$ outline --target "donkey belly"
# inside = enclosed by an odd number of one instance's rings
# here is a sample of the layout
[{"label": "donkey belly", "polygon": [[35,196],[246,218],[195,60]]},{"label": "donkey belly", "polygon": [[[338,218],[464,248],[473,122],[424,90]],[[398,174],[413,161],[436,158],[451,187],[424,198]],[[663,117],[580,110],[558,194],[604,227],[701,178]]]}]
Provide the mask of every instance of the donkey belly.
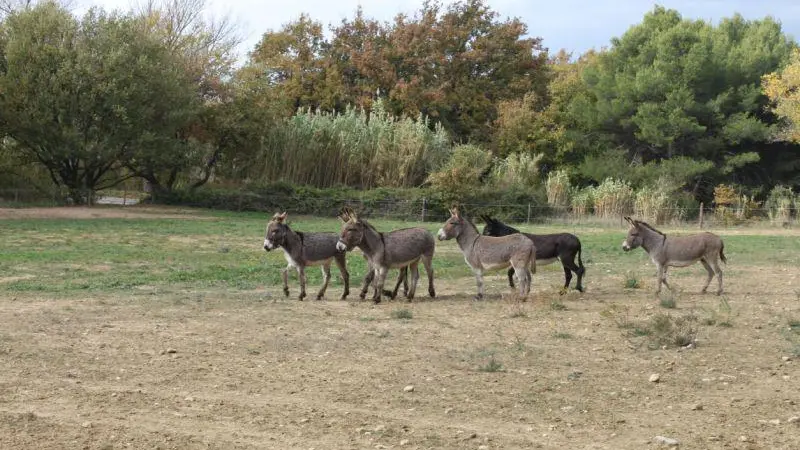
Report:
[{"label": "donkey belly", "polygon": [[686,267],[694,264],[698,262],[701,258],[698,258],[689,260],[683,260],[669,261],[666,266],[677,267]]},{"label": "donkey belly", "polygon": [[554,258],[538,259],[537,257],[536,262],[536,264],[539,265],[548,265],[553,263],[558,260],[558,258]]},{"label": "donkey belly", "polygon": [[509,261],[503,262],[482,262],[481,266],[483,270],[493,271],[507,268],[511,265]]},{"label": "donkey belly", "polygon": [[395,262],[390,263],[387,267],[390,268],[400,268],[405,267],[419,260],[420,258],[418,255],[417,257],[407,261]]}]

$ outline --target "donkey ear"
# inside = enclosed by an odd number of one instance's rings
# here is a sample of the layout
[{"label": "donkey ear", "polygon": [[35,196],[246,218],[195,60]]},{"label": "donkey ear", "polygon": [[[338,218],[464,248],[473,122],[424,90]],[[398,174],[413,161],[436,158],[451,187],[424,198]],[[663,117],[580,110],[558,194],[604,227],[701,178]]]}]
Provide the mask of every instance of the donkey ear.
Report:
[{"label": "donkey ear", "polygon": [[457,204],[453,204],[450,209],[449,211],[453,217],[460,217],[460,214],[459,209]]},{"label": "donkey ear", "polygon": [[283,221],[284,215],[283,217],[280,213],[276,213],[272,216],[271,221],[277,222],[279,223]]},{"label": "donkey ear", "polygon": [[281,215],[280,213],[280,217],[282,221],[285,221],[288,215],[287,212],[284,211]]},{"label": "donkey ear", "polygon": [[625,216],[624,218],[629,224],[634,225],[634,221],[629,216]]},{"label": "donkey ear", "polygon": [[348,212],[346,207],[343,207],[340,211],[339,215],[338,216],[342,222],[347,222],[350,220],[350,216]]}]

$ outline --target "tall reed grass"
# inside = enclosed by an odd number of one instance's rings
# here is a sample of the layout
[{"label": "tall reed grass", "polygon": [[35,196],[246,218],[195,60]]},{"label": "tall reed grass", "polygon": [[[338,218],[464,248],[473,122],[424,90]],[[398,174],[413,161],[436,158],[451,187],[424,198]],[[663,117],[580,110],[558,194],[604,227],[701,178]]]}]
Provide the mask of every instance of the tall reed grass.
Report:
[{"label": "tall reed grass", "polygon": [[450,138],[440,124],[431,127],[427,117],[420,116],[416,120],[395,117],[386,112],[381,99],[373,104],[371,113],[349,107],[344,113],[302,110],[289,119],[275,126],[262,138],[260,154],[253,163],[260,167],[261,178],[253,181],[264,183],[281,180],[297,184],[325,187],[344,185],[366,188],[378,187],[408,187],[420,185],[429,173],[439,168],[447,160],[451,149]]},{"label": "tall reed grass", "polygon": [[606,178],[594,191],[594,211],[596,216],[600,218],[607,219],[617,218],[623,215],[632,213],[634,208],[634,191],[628,182],[611,178]]},{"label": "tall reed grass", "polygon": [[559,209],[565,209],[570,203],[570,182],[568,174],[566,170],[560,169],[549,173],[545,184],[548,204],[553,207]]}]

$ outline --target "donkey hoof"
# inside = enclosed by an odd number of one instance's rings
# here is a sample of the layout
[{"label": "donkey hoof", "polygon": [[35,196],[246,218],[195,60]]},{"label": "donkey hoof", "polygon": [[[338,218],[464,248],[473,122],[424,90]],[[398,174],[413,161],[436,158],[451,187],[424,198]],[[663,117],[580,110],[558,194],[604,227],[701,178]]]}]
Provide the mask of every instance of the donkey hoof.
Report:
[{"label": "donkey hoof", "polygon": [[431,298],[435,298],[436,296],[435,290],[431,289],[429,291],[429,295]]},{"label": "donkey hoof", "polygon": [[389,298],[390,300],[394,300],[396,296],[395,295],[392,291],[384,290],[383,293],[383,295]]},{"label": "donkey hoof", "polygon": [[716,292],[716,295],[719,296],[724,292],[720,290]]},{"label": "donkey hoof", "polygon": [[481,300],[483,299],[483,295],[479,294],[478,294],[474,296],[474,300]]},{"label": "donkey hoof", "polygon": [[324,296],[322,295],[317,295],[316,298],[317,301],[319,301],[323,300]]},{"label": "donkey hoof", "polygon": [[565,295],[567,292],[567,288],[565,287],[566,288],[561,288],[559,291],[559,295]]},{"label": "donkey hoof", "polygon": [[300,301],[303,301],[306,296],[306,294],[305,293],[301,293],[298,297],[299,302]]},{"label": "donkey hoof", "polygon": [[283,289],[283,292],[286,297],[290,296],[289,295],[289,290],[290,289],[287,288]]},{"label": "donkey hoof", "polygon": [[379,298],[375,298],[372,300],[374,304],[377,304],[381,303],[381,299]]}]

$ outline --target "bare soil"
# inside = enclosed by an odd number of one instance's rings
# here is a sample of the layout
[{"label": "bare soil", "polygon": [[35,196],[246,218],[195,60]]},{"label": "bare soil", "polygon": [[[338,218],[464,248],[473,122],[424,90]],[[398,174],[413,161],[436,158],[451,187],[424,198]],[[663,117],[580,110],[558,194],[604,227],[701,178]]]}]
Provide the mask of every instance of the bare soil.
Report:
[{"label": "bare soil", "polygon": [[[696,349],[650,349],[621,330],[618,320],[639,320],[663,311],[708,317],[718,305],[718,297],[683,294],[676,310],[663,310],[645,290],[623,291],[615,279],[592,281],[590,292],[559,297],[545,283],[527,304],[500,297],[508,292],[499,274],[488,283],[494,299],[472,302],[472,279],[440,285],[441,298],[380,304],[341,301],[301,302],[275,297],[279,289],[255,292],[161,292],[144,288],[125,296],[66,299],[26,296],[0,300],[0,352],[4,367],[0,375],[0,448],[594,448],[599,449],[656,448],[652,441],[657,434],[680,440],[681,448],[798,449],[800,425],[787,419],[800,415],[799,361],[781,359],[790,354],[788,317],[799,317],[797,296],[786,278],[796,283],[797,269],[788,272],[756,271],[731,282],[731,326],[701,325]],[[393,310],[408,309],[412,319],[392,319]],[[550,306],[555,299],[565,310]],[[657,372],[659,382],[647,381]]]}]

